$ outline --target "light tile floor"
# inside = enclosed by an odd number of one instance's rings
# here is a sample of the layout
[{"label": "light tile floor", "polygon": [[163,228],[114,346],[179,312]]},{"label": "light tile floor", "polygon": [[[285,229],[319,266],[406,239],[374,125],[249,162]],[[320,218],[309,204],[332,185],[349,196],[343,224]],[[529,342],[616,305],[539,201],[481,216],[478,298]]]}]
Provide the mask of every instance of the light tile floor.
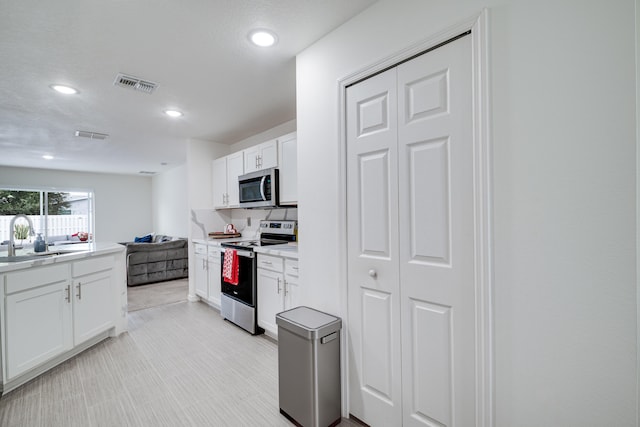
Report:
[{"label": "light tile floor", "polygon": [[[142,426],[146,427],[211,426],[292,426],[278,411],[277,345],[263,336],[252,336],[232,324],[221,319],[218,312],[202,303],[182,302],[129,313],[129,333],[102,342],[21,387],[0,398],[0,426],[55,427]],[[358,426],[354,421],[343,419],[340,426]]]}]

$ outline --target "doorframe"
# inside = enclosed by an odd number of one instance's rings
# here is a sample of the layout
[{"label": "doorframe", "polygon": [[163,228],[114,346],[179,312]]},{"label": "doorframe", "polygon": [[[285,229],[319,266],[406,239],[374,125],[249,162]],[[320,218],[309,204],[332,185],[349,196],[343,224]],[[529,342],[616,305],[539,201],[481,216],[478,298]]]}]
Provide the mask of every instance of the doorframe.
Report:
[{"label": "doorframe", "polygon": [[[474,272],[476,295],[476,347],[475,351],[476,381],[476,427],[492,427],[494,423],[495,404],[494,397],[494,357],[493,294],[493,202],[490,91],[489,46],[489,11],[485,8],[473,16],[429,37],[422,41],[363,68],[339,80],[338,85],[339,160],[340,168],[338,201],[340,249],[339,281],[344,284],[341,290],[341,311],[343,315],[343,331],[348,329],[347,212],[347,180],[346,91],[348,86],[395,65],[470,30],[472,49],[472,86],[473,106],[472,119],[474,179],[474,253],[475,261]],[[349,371],[348,360],[349,336],[346,332],[342,334],[341,366],[343,375],[342,384],[342,413],[347,418],[349,414]]]}]

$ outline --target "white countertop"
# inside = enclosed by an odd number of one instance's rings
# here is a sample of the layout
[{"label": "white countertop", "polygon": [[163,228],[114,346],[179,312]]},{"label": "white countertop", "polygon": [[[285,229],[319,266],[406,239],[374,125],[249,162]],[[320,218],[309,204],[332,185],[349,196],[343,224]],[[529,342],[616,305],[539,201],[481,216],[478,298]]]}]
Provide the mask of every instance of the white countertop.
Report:
[{"label": "white countertop", "polygon": [[214,239],[210,238],[206,239],[192,239],[193,243],[203,244],[211,246],[220,247],[222,243],[228,242],[241,241],[245,241],[256,240],[256,237],[246,237],[243,236],[239,237],[223,239]]},{"label": "white countertop", "polygon": [[[52,264],[77,260],[94,256],[125,251],[126,247],[116,243],[97,243],[84,243],[71,245],[59,246],[49,248],[49,252],[63,252],[62,254],[56,255],[43,256],[36,259],[31,259],[15,262],[0,262],[0,273],[25,269],[37,266],[52,265]],[[17,250],[15,255],[29,255],[34,253],[31,249],[27,251],[23,250]],[[0,256],[6,256],[7,252],[2,252]]]},{"label": "white countertop", "polygon": [[[297,245],[285,244],[280,244],[278,245],[259,246],[253,248],[254,252],[289,258],[298,259],[298,250]],[[246,237],[239,237],[241,238],[221,239],[191,239],[195,243],[203,244],[220,248],[222,243],[233,241],[238,241],[257,240],[254,238]]]},{"label": "white countertop", "polygon": [[262,253],[270,255],[283,257],[288,258],[298,259],[298,249],[297,245],[283,244],[273,245],[254,247],[254,252],[258,253]]}]

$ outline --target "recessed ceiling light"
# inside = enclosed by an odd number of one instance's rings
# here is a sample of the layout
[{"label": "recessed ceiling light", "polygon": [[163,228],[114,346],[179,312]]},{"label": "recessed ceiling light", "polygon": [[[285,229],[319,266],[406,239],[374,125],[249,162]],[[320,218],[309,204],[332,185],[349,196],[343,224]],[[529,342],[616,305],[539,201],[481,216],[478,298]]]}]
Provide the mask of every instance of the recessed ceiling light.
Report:
[{"label": "recessed ceiling light", "polygon": [[42,158],[48,160],[52,160],[54,157],[51,155],[43,155]]},{"label": "recessed ceiling light", "polygon": [[53,89],[60,93],[67,94],[77,94],[78,92],[79,91],[69,86],[55,84],[50,86]]},{"label": "recessed ceiling light", "polygon": [[164,110],[164,113],[169,116],[175,118],[183,116],[183,114],[181,111],[175,110]]},{"label": "recessed ceiling light", "polygon": [[257,29],[249,32],[249,38],[252,43],[258,46],[263,47],[269,47],[274,45],[277,40],[277,36],[272,32],[268,30],[262,29]]}]

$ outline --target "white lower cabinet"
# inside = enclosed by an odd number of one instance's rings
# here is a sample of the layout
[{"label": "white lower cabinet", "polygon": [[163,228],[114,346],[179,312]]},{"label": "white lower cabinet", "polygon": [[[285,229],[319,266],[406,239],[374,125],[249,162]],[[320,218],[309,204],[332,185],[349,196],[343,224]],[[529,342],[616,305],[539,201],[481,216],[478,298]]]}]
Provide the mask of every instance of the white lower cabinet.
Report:
[{"label": "white lower cabinet", "polygon": [[[6,338],[5,345],[6,381],[26,372],[73,348],[72,319],[72,307],[70,301],[71,285],[67,265],[59,265],[6,274],[6,286],[7,292],[20,288],[25,289],[5,296],[6,309],[4,329]],[[33,274],[37,272],[39,277]]]},{"label": "white lower cabinet", "polygon": [[221,249],[209,246],[208,251],[207,263],[208,273],[208,302],[212,305],[219,309],[221,302]]},{"label": "white lower cabinet", "polygon": [[283,311],[298,305],[298,296],[299,292],[297,268],[298,268],[298,261],[286,258],[262,254],[258,254],[257,284],[258,300],[258,325],[264,329],[266,334],[277,339],[276,314]]},{"label": "white lower cabinet", "polygon": [[[72,266],[74,280],[72,288],[73,304],[73,317],[74,345],[78,345],[109,329],[114,326],[114,313],[116,309],[114,286],[115,286],[113,273],[111,267],[113,260],[108,257],[75,262]],[[87,271],[98,271],[92,274]]]},{"label": "white lower cabinet", "polygon": [[113,271],[114,259],[110,256],[49,266],[35,267],[24,270],[5,274],[5,312],[3,330],[5,338],[6,374],[5,383],[35,368],[114,327],[117,315],[116,300],[117,291]]},{"label": "white lower cabinet", "polygon": [[208,298],[208,291],[207,250],[207,245],[201,244],[195,244],[194,247],[195,257],[194,270],[195,294],[205,300]]},{"label": "white lower cabinet", "polygon": [[222,250],[220,247],[205,245],[207,244],[196,243],[194,247],[195,257],[194,269],[195,293],[201,300],[220,310],[221,300],[221,254]]}]

